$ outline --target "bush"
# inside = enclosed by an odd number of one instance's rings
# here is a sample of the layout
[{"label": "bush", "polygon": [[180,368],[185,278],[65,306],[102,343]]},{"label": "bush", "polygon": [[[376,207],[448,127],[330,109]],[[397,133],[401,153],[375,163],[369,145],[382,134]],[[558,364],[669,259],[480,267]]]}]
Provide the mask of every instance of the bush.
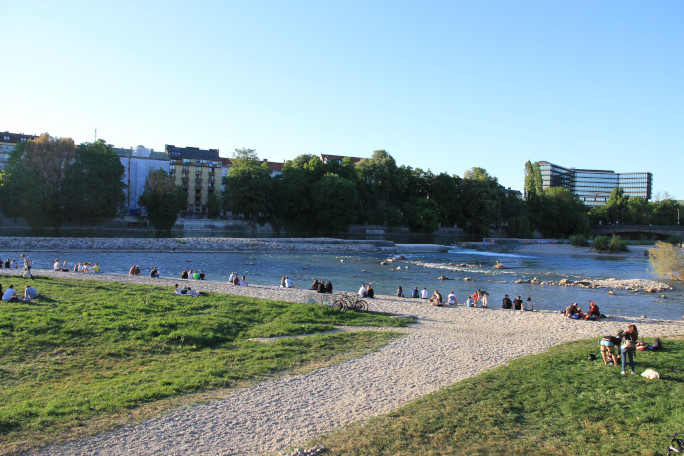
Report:
[{"label": "bush", "polygon": [[515,216],[517,217],[512,217],[507,220],[507,231],[510,236],[517,238],[522,238],[526,239],[532,237],[532,232],[530,222],[527,216]]},{"label": "bush", "polygon": [[617,236],[615,235],[610,237],[606,236],[597,236],[593,238],[592,245],[592,249],[599,252],[607,253],[624,252],[628,251],[627,245],[627,241],[623,240]]},{"label": "bush", "polygon": [[666,242],[657,242],[655,246],[649,250],[649,262],[654,272],[659,275],[668,277],[673,280],[684,280],[684,253],[675,246]]},{"label": "bush", "polygon": [[582,247],[586,247],[590,245],[586,237],[580,234],[574,234],[569,237],[570,244],[574,246]]},{"label": "bush", "polygon": [[672,244],[676,246],[681,244],[684,243],[684,238],[679,237],[675,236],[671,236],[666,239],[665,240],[666,243]]}]

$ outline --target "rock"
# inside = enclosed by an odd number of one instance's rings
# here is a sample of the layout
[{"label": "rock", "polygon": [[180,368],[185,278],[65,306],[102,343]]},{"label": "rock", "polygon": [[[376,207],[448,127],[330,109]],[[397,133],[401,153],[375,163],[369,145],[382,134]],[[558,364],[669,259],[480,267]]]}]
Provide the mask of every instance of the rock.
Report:
[{"label": "rock", "polygon": [[667,297],[664,295],[659,296],[664,299]]},{"label": "rock", "polygon": [[438,277],[438,280],[450,280],[449,277],[445,276],[442,276]]},{"label": "rock", "polygon": [[609,290],[608,293],[610,295],[614,295],[615,293],[611,290]]},{"label": "rock", "polygon": [[562,279],[559,281],[559,285],[565,285],[563,286],[572,285],[573,282],[567,279]]},{"label": "rock", "polygon": [[462,279],[465,281],[473,281],[474,279],[470,277],[466,277]]},{"label": "rock", "polygon": [[388,264],[388,263],[387,261],[384,261],[380,262],[380,265],[384,265],[383,266]]}]

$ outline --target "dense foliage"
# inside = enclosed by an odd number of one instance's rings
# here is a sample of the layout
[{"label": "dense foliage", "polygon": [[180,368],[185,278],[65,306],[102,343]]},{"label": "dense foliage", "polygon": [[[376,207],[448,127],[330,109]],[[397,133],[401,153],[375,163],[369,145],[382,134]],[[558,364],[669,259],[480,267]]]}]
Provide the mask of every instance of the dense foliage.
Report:
[{"label": "dense foliage", "polygon": [[71,138],[53,138],[46,133],[33,140],[19,143],[10,156],[7,167],[0,173],[0,207],[7,216],[17,218],[24,217],[32,228],[59,227],[66,221],[74,220],[95,222],[107,217],[115,216],[122,207],[125,200],[123,177],[124,168],[110,145],[101,140],[76,146]]},{"label": "dense foliage", "polygon": [[502,223],[502,210],[506,205],[506,195],[496,179],[480,167],[465,172],[464,178],[443,173],[436,175],[430,171],[397,165],[393,157],[384,150],[375,151],[369,159],[363,159],[356,163],[348,157],[340,161],[332,160],[325,163],[316,155],[301,155],[284,164],[282,174],[272,176],[269,168],[259,160],[253,149],[237,149],[234,155],[231,167],[223,182],[222,208],[251,220],[268,221],[289,229],[333,233],[345,232],[350,224],[374,224],[392,226],[405,226],[416,232],[432,232],[441,227],[459,226],[471,233],[486,235],[490,229]]},{"label": "dense foliage", "polygon": [[175,184],[175,179],[162,169],[150,170],[146,179],[143,192],[139,199],[139,204],[147,210],[147,217],[152,225],[158,230],[167,231],[172,228],[181,210],[185,209],[187,202],[187,198],[185,192],[181,186]]},{"label": "dense foliage", "polygon": [[666,276],[673,280],[684,280],[684,251],[676,246],[672,244],[664,242],[657,242],[655,246],[649,250],[649,262],[654,272],[659,275]]}]

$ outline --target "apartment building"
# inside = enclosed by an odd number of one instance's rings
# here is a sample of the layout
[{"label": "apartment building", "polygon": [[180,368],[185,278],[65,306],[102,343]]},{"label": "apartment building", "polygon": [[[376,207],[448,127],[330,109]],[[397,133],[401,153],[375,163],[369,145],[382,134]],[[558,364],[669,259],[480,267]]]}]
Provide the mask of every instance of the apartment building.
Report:
[{"label": "apartment building", "polygon": [[223,164],[222,160],[219,156],[219,149],[213,149],[203,150],[196,147],[177,147],[173,145],[166,145],[165,150],[169,157],[169,174],[175,178],[176,184],[182,186],[186,192],[188,200],[186,212],[190,215],[203,216],[207,214],[207,203],[209,196],[216,191],[221,191],[221,184]]},{"label": "apartment building", "polygon": [[13,133],[6,131],[4,132],[0,132],[0,169],[4,169],[8,162],[9,156],[14,149],[16,144],[37,138],[37,136],[20,133]]}]

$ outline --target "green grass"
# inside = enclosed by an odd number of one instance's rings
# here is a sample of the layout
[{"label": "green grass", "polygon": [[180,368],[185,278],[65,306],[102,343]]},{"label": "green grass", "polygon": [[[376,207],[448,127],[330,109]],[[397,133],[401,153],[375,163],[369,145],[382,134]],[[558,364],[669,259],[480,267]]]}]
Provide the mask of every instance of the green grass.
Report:
[{"label": "green grass", "polygon": [[[379,314],[334,311],[322,306],[261,300],[218,294],[199,297],[171,296],[171,288],[112,283],[38,278],[32,282],[43,297],[30,303],[0,303],[0,453],[17,450],[38,443],[89,433],[167,409],[181,402],[204,400],[220,394],[221,389],[237,387],[281,372],[303,371],[373,351],[399,335],[395,332],[363,332],[309,335],[305,337],[280,339],[269,343],[255,342],[249,338],[305,334],[330,330],[336,325],[405,326],[410,321]],[[3,288],[12,283],[20,291],[28,281],[19,277],[2,277]]]},{"label": "green grass", "polygon": [[619,368],[604,365],[602,360],[587,361],[588,353],[598,354],[597,339],[574,342],[555,347],[543,354],[525,357],[456,384],[413,402],[388,415],[373,419],[362,425],[354,425],[316,440],[331,450],[331,455],[554,455],[604,455],[609,454],[662,455],[673,434],[684,432],[684,370],[684,339],[664,339],[664,350],[657,352],[637,352],[636,360],[638,373],[651,366],[661,374],[661,380],[648,380],[638,376],[621,377]]}]

